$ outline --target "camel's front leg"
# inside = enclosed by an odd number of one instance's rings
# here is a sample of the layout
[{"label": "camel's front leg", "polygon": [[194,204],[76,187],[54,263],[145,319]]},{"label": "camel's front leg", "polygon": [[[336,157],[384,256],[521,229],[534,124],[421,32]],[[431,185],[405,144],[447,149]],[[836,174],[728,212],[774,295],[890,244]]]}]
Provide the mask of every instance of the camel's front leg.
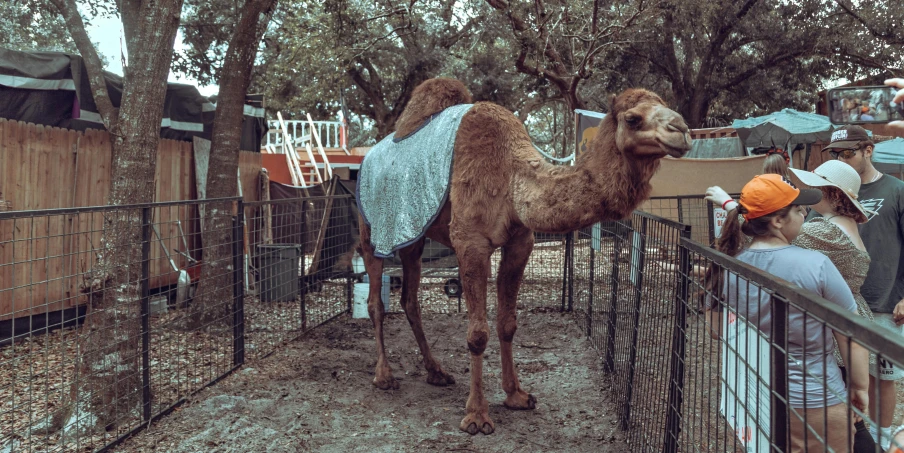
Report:
[{"label": "camel's front leg", "polygon": [[500,342],[500,351],[502,371],[502,386],[507,396],[504,405],[510,409],[528,410],[536,408],[536,398],[522,389],[518,380],[513,359],[512,341],[517,328],[517,299],[525,268],[533,248],[534,238],[533,233],[528,230],[524,230],[510,240],[508,244],[503,248],[501,261],[497,278],[497,295],[498,299],[497,320],[497,332]]},{"label": "camel's front leg", "polygon": [[486,298],[487,282],[490,265],[489,258],[492,251],[489,245],[457,244],[453,242],[458,257],[464,293],[467,305],[469,320],[467,343],[470,354],[470,394],[466,404],[466,415],[460,424],[460,429],[473,435],[478,433],[491,434],[494,430],[494,425],[488,414],[488,403],[485,397],[482,385],[483,355],[488,342],[489,330],[486,313]]},{"label": "camel's front leg", "polygon": [[374,256],[374,249],[370,242],[369,228],[361,220],[361,245],[360,250],[369,279],[368,312],[374,326],[378,355],[373,383],[377,387],[383,390],[398,389],[400,384],[394,379],[385,353],[383,329],[383,322],[385,311],[381,298],[382,273],[383,269],[383,260]]}]

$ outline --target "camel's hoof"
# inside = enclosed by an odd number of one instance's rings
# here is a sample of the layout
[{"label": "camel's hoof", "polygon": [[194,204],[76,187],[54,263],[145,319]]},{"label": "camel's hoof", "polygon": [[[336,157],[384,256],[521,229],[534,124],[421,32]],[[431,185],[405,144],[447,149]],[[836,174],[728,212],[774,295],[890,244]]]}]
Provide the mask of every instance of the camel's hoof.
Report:
[{"label": "camel's hoof", "polygon": [[382,390],[399,390],[399,383],[396,379],[391,376],[387,378],[380,378],[378,377],[373,380],[373,385]]},{"label": "camel's hoof", "polygon": [[536,408],[537,399],[531,394],[526,393],[522,390],[518,390],[518,391],[508,396],[504,402],[504,406],[513,410],[532,410]]},{"label": "camel's hoof", "polygon": [[475,435],[480,432],[486,435],[492,434],[494,431],[494,425],[486,413],[481,414],[477,413],[469,413],[462,421],[460,425],[460,429],[472,435]]},{"label": "camel's hoof", "polygon": [[453,376],[443,371],[438,371],[436,372],[430,372],[427,379],[427,383],[437,386],[446,386],[450,385],[455,384],[455,380]]}]

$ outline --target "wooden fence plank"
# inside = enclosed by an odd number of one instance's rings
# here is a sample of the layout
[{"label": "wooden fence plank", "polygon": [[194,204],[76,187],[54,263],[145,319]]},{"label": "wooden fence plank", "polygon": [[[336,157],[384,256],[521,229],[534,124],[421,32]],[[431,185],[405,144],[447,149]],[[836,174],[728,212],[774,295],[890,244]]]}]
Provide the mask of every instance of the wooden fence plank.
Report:
[{"label": "wooden fence plank", "polygon": [[[108,133],[98,130],[79,132],[0,119],[0,200],[10,201],[12,209],[19,210],[106,205],[110,191],[112,147]],[[43,218],[0,221],[0,320],[75,306],[86,302],[87,298],[79,292],[82,276],[93,267],[103,234],[104,214],[98,212]],[[195,175],[190,142],[160,140],[155,177],[155,201],[196,199]],[[188,242],[196,258],[200,258],[200,240],[197,206],[181,206],[154,213],[164,243],[180,268],[189,265],[184,258],[172,253],[173,248],[184,249],[176,219],[180,220]],[[259,153],[242,152],[239,157],[244,200],[258,200],[260,188],[257,181],[261,166]],[[175,284],[178,273],[173,272],[158,240],[153,237],[152,252],[152,286]]]}]

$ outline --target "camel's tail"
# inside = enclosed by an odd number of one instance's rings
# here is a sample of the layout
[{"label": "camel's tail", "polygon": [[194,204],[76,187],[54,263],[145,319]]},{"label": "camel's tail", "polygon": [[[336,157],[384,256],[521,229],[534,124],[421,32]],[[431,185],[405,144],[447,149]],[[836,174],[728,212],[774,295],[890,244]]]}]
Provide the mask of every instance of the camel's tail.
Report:
[{"label": "camel's tail", "polygon": [[452,106],[460,104],[468,104],[472,102],[471,96],[464,84],[458,80],[446,78],[434,78],[421,83],[413,92],[411,98],[396,123],[396,137],[403,137],[413,132],[430,116]]}]

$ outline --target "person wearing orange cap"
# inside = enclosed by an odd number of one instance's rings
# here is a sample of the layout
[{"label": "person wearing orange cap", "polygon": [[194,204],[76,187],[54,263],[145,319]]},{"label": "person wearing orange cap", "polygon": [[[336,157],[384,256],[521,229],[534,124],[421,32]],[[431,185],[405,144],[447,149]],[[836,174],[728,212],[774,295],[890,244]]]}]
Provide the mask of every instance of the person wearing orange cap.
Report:
[{"label": "person wearing orange cap", "polygon": [[[821,253],[791,245],[800,233],[806,214],[806,206],[820,203],[823,193],[817,189],[798,189],[788,178],[775,174],[765,174],[756,177],[745,185],[738,201],[729,211],[716,246],[718,250],[752,266],[781,277],[796,286],[813,292],[849,311],[856,312],[857,308],[853,295],[839,271],[828,257]],[[865,348],[832,331],[819,321],[792,306],[788,315],[788,379],[791,452],[823,451],[828,447],[840,452],[852,451],[854,433],[847,405],[847,390],[840,370],[832,355],[835,348],[831,338],[836,340],[849,374],[851,403],[863,412],[868,411],[868,353]],[[723,295],[725,303],[735,313],[760,330],[761,334],[768,337],[771,331],[770,294],[714,268],[708,271],[706,278],[707,289]],[[751,238],[747,247],[745,235]]]}]

